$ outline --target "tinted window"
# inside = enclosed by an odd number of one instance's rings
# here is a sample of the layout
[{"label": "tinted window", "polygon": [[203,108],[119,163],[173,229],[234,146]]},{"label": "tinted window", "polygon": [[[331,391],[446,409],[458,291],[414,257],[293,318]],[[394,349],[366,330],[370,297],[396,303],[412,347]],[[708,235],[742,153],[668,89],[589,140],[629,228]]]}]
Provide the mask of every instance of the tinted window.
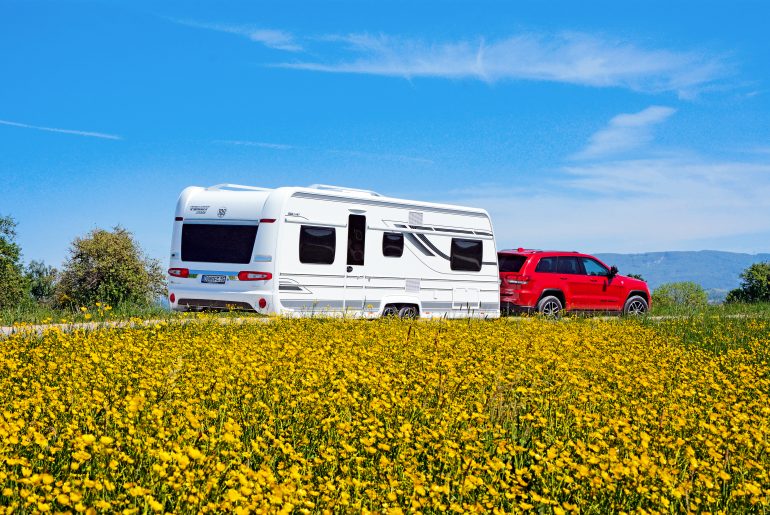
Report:
[{"label": "tinted window", "polygon": [[304,263],[325,264],[330,264],[334,263],[336,243],[336,233],[334,228],[319,227],[302,225],[300,230],[299,249],[300,262]]},{"label": "tinted window", "polygon": [[587,275],[598,276],[609,276],[609,270],[604,266],[600,263],[593,259],[589,258],[582,258],[582,262]]},{"label": "tinted window", "polygon": [[383,255],[387,257],[401,257],[403,253],[404,243],[404,235],[401,233],[397,233],[385,232],[383,235],[383,242],[382,247]]},{"label": "tinted window", "polygon": [[482,264],[483,245],[481,240],[474,240],[453,238],[451,244],[450,267],[453,270],[470,271],[480,271]]},{"label": "tinted window", "polygon": [[556,273],[557,263],[557,257],[545,257],[540,259],[536,268],[535,272],[548,273]]},{"label": "tinted window", "polygon": [[183,224],[182,230],[181,253],[182,261],[221,263],[234,263],[245,264],[250,262],[258,227],[257,225],[202,224]]},{"label": "tinted window", "polygon": [[498,254],[499,270],[501,272],[519,272],[526,260],[526,256],[516,255],[502,254]]},{"label": "tinted window", "polygon": [[583,273],[583,270],[577,257],[560,256],[558,259],[557,272],[563,274],[570,274],[574,275]]},{"label": "tinted window", "polygon": [[365,249],[366,221],[366,217],[359,215],[349,215],[348,232],[347,265],[364,265]]}]

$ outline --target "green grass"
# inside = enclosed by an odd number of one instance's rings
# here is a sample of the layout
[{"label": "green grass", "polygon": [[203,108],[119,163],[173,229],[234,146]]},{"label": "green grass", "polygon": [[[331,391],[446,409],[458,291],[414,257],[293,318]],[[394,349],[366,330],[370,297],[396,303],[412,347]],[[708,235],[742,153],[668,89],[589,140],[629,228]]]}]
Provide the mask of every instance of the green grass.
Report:
[{"label": "green grass", "polygon": [[152,319],[168,319],[179,315],[160,305],[143,306],[126,304],[105,309],[95,306],[89,306],[85,311],[81,309],[56,309],[39,304],[30,303],[14,308],[8,308],[0,310],[0,326],[7,326],[18,324],[70,323],[82,322],[116,320],[127,320],[131,318]]},{"label": "green grass", "polygon": [[678,306],[668,307],[663,307],[653,304],[650,314],[653,316],[682,316],[686,317],[697,316],[712,316],[710,317],[732,316],[770,317],[770,303],[724,303],[699,307]]}]

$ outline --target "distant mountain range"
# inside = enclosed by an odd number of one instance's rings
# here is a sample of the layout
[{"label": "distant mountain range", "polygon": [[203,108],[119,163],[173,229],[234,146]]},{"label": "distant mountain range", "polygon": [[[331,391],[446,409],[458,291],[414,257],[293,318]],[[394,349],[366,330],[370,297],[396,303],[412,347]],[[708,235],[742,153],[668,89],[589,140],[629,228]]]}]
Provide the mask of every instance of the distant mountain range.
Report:
[{"label": "distant mountain range", "polygon": [[690,281],[700,284],[709,294],[709,298],[714,301],[722,300],[729,290],[736,288],[740,285],[740,274],[753,263],[770,261],[770,254],[750,254],[705,250],[703,251],[672,251],[631,254],[600,253],[595,255],[607,264],[617,266],[621,274],[635,273],[642,275],[652,290],[664,283],[684,281]]}]

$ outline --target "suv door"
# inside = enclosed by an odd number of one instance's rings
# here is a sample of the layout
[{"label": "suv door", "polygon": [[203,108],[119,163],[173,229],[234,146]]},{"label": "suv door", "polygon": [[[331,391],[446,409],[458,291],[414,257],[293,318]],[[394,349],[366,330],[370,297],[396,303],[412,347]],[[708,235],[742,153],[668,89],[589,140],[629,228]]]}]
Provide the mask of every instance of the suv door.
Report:
[{"label": "suv door", "polygon": [[594,259],[586,257],[582,259],[586,272],[591,278],[600,288],[597,294],[599,298],[599,309],[616,311],[621,309],[625,300],[625,287],[621,284],[622,280],[617,277],[610,277],[610,271],[606,266]]},{"label": "suv door", "polygon": [[567,308],[581,310],[592,309],[590,287],[581,262],[577,256],[559,256],[557,263],[557,274],[564,287]]}]

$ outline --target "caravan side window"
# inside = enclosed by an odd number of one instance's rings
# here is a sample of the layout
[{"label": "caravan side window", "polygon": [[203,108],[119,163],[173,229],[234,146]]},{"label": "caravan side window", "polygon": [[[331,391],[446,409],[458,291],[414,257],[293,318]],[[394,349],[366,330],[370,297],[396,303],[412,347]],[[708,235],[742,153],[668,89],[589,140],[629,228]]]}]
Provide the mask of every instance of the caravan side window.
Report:
[{"label": "caravan side window", "polygon": [[313,226],[302,225],[300,229],[299,248],[299,257],[301,263],[321,264],[330,264],[334,263],[336,243],[336,233],[334,228],[330,228]]},{"label": "caravan side window", "polygon": [[450,263],[451,270],[466,271],[480,271],[482,266],[483,244],[481,240],[477,240],[452,238],[451,244]]},{"label": "caravan side window", "polygon": [[383,241],[382,246],[383,256],[388,257],[400,257],[403,255],[404,241],[404,237],[403,233],[384,232],[383,235]]}]

